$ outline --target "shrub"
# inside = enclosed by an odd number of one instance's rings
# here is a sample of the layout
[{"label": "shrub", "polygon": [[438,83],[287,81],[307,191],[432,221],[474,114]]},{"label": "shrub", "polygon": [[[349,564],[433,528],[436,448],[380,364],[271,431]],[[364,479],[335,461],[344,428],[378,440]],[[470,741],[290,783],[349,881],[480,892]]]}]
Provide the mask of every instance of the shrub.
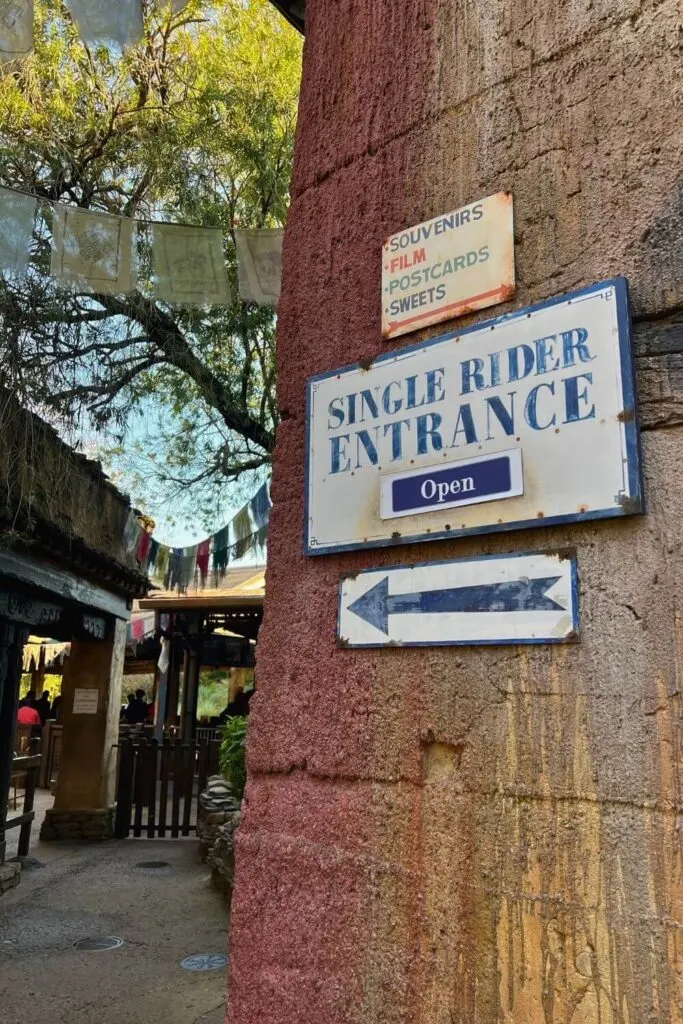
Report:
[{"label": "shrub", "polygon": [[219,765],[221,772],[230,784],[236,799],[241,800],[243,796],[246,782],[246,738],[248,723],[248,717],[232,717],[227,719],[222,736],[219,758]]}]

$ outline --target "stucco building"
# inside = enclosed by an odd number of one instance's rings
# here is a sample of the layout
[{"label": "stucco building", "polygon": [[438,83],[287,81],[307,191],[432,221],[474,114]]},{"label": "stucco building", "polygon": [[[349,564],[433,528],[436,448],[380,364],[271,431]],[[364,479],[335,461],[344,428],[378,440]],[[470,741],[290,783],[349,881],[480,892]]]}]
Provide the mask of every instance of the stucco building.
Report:
[{"label": "stucco building", "polygon": [[[235,1024],[482,1024],[676,1022],[683,1019],[681,805],[681,524],[683,520],[683,132],[679,2],[455,3],[445,0],[307,0],[304,69],[278,328],[278,399],[282,415],[274,466],[266,607],[257,656],[258,693],[250,726],[246,814],[239,833],[228,1020]],[[630,285],[646,514],[313,558],[303,554],[307,378],[374,357],[387,348],[381,337],[381,246],[388,235],[500,191],[514,195],[516,293],[505,305],[459,319],[460,327],[621,274]],[[580,570],[580,642],[569,645],[350,650],[336,643],[340,577],[370,568],[567,546],[575,549]],[[452,322],[392,341],[395,348],[454,328]]]}]

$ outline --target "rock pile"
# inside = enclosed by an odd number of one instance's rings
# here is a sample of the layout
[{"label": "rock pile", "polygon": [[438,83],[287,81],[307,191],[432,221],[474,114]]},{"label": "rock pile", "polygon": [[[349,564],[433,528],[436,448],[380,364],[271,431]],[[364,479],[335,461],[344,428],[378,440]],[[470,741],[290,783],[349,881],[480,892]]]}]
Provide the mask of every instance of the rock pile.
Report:
[{"label": "rock pile", "polygon": [[216,887],[229,894],[231,890],[234,871],[233,836],[240,819],[240,806],[233,793],[229,783],[221,776],[212,776],[208,779],[206,789],[199,797],[197,828],[197,835],[200,842],[200,853],[202,861],[209,864],[212,874],[212,880]]},{"label": "rock pile", "polygon": [[0,865],[0,896],[19,884],[21,868],[19,861],[8,861]]},{"label": "rock pile", "polygon": [[211,870],[212,883],[214,887],[225,893],[229,901],[231,900],[234,877],[234,841],[236,831],[241,821],[241,812],[238,810],[233,812],[229,820],[224,824],[218,827],[216,839],[207,857],[207,863]]}]

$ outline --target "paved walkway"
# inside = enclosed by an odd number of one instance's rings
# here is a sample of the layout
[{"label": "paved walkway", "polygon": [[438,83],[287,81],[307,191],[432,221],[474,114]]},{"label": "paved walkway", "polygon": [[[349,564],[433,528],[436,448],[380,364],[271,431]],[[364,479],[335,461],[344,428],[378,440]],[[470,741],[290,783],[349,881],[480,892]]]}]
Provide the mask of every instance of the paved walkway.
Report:
[{"label": "paved walkway", "polygon": [[[199,863],[196,840],[125,840],[102,844],[74,845],[33,843],[20,886],[0,899],[0,1018],[4,1024],[218,1024],[223,1021],[227,968],[202,973],[182,969],[179,961],[194,954],[226,954],[227,916],[224,899],[210,887],[206,869]],[[114,935],[124,941],[120,948],[107,951],[76,951],[74,941]],[[153,861],[159,866],[140,866]]]}]

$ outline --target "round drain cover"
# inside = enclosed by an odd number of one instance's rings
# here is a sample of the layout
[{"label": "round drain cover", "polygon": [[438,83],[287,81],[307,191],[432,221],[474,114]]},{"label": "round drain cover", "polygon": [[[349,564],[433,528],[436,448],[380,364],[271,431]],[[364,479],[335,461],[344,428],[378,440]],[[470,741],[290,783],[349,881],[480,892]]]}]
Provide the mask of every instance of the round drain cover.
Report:
[{"label": "round drain cover", "polygon": [[107,936],[108,937],[84,938],[74,943],[74,948],[81,950],[91,951],[108,950],[117,948],[123,945],[123,940],[117,937]]},{"label": "round drain cover", "polygon": [[144,861],[136,863],[135,867],[146,870],[159,870],[168,868],[171,866],[169,862],[151,860],[149,861]]},{"label": "round drain cover", "polygon": [[197,971],[212,971],[224,968],[228,963],[228,956],[221,954],[216,954],[207,953],[191,955],[185,958],[180,962],[180,966],[186,970]]}]

